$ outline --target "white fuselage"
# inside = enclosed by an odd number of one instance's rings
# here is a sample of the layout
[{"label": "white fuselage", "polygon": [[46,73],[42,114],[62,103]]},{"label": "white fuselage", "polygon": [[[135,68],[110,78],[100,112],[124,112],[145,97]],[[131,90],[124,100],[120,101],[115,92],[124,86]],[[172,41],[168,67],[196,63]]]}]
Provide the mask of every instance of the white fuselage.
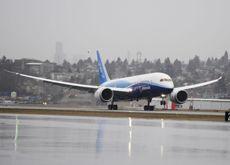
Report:
[{"label": "white fuselage", "polygon": [[[102,84],[101,85],[101,86],[112,87],[119,87],[126,88],[139,83],[147,83],[157,85],[165,88],[169,88],[173,89],[174,88],[174,84],[170,76],[164,73],[156,72],[157,73],[152,73],[140,75],[128,77],[116,79],[111,80],[106,82]],[[126,84],[123,86],[121,85]]]},{"label": "white fuselage", "polygon": [[116,101],[117,100],[128,100],[146,98],[150,98],[160,96],[163,94],[169,94],[173,91],[174,85],[172,80],[170,76],[166,74],[156,72],[158,73],[152,73],[140,75],[129,77],[116,79],[108,81],[100,85],[102,86],[99,87],[118,88],[123,89],[127,88],[131,89],[132,92],[124,94],[125,93],[119,93],[115,94]]}]

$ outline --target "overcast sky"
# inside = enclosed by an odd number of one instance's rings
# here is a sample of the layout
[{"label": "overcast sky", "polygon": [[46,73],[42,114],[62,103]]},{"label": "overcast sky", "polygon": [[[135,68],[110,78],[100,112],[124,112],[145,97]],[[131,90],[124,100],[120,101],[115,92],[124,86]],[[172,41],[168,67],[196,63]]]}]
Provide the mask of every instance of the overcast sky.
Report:
[{"label": "overcast sky", "polygon": [[53,61],[55,50],[55,42],[60,40],[63,44],[65,52],[69,60],[83,58],[87,56],[95,57],[95,50],[99,49],[104,58],[114,59],[119,56],[123,58],[135,58],[138,51],[142,51],[142,58],[147,58],[153,60],[160,57],[161,58],[169,57],[173,60],[177,58],[186,61],[190,58],[193,58],[195,54],[199,55],[203,60],[209,57],[219,57],[223,55],[225,50],[230,50],[230,0],[0,0],[0,56],[5,55],[9,58],[35,58],[44,60],[47,59]]}]

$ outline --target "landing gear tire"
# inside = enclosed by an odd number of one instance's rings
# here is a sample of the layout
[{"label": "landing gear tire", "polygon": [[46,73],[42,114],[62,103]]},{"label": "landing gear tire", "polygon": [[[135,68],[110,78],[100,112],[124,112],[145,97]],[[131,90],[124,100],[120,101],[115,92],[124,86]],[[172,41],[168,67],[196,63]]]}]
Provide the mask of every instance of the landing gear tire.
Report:
[{"label": "landing gear tire", "polygon": [[229,115],[230,112],[225,112],[225,120],[226,122],[229,121],[230,113]]},{"label": "landing gear tire", "polygon": [[147,102],[148,100],[148,104],[144,106],[144,111],[153,111],[155,108],[155,106],[150,106],[150,101],[151,103],[152,98],[148,98]]},{"label": "landing gear tire", "polygon": [[118,109],[118,106],[117,105],[113,105],[113,109],[116,110]]},{"label": "landing gear tire", "polygon": [[160,105],[166,105],[166,101],[162,100],[160,103]]},{"label": "landing gear tire", "polygon": [[108,106],[108,110],[117,110],[118,108],[118,106],[116,105],[109,104]]},{"label": "landing gear tire", "polygon": [[144,105],[144,111],[153,111],[155,108],[155,106],[150,106],[146,105],[145,107]]}]

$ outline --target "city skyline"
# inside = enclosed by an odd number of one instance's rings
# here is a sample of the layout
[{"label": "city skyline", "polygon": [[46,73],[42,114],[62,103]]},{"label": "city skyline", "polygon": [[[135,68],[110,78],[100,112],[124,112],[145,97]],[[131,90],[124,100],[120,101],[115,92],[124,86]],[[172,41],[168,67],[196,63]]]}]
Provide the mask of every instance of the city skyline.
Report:
[{"label": "city skyline", "polygon": [[[54,49],[54,53],[52,57],[51,55],[51,58],[44,59],[37,57],[32,56],[30,57],[20,57],[12,58],[6,54],[4,54],[0,52],[0,57],[1,59],[4,55],[7,59],[14,60],[29,59],[33,60],[37,60],[45,62],[47,60],[50,62],[55,63],[59,65],[62,65],[64,61],[70,62],[71,64],[76,63],[80,60],[85,60],[89,58],[91,58],[91,60],[96,61],[96,60],[95,56],[91,56],[90,51],[91,50],[87,50],[87,53],[79,55],[80,56],[74,57],[67,57],[67,55],[65,53],[62,42],[58,41],[55,44]],[[168,56],[164,57],[157,57],[154,59],[150,59],[147,57],[143,57],[141,51],[134,52],[134,55],[131,55],[129,50],[126,56],[116,56],[113,58],[108,59],[106,56],[102,57],[104,62],[106,62],[106,60],[112,61],[116,61],[119,57],[123,62],[123,60],[127,60],[129,63],[133,61],[133,60],[136,61],[142,62],[145,60],[149,61],[150,62],[155,62],[160,59],[162,63],[163,62],[168,58],[172,63],[177,60],[178,60],[186,64],[188,64],[189,61],[194,59],[196,56],[202,61],[206,61],[209,59],[219,59],[229,51],[226,50],[222,52],[221,55],[215,56],[214,57],[208,56],[204,58],[203,58],[196,54],[190,57],[186,60],[185,60],[178,58],[173,58]]]},{"label": "city skyline", "polygon": [[85,57],[90,57],[95,60],[96,49],[100,51],[104,59],[114,60],[118,57],[136,59],[138,52],[141,52],[142,59],[146,58],[152,60],[159,58],[164,59],[168,57],[173,60],[178,59],[186,62],[191,59],[196,55],[205,60],[209,57],[221,57],[225,51],[229,52],[230,38],[230,22],[228,21],[230,2],[226,0],[212,1],[199,0],[189,1],[176,0],[172,1],[149,0],[139,1],[123,0],[112,1],[100,0],[96,1],[88,0],[81,0],[73,1],[69,0],[63,1],[49,0],[45,1],[37,0],[32,1],[26,0],[0,0],[0,55],[15,59],[36,57],[37,59],[54,61],[55,51],[55,42],[62,42],[64,51],[69,61],[75,60]]}]

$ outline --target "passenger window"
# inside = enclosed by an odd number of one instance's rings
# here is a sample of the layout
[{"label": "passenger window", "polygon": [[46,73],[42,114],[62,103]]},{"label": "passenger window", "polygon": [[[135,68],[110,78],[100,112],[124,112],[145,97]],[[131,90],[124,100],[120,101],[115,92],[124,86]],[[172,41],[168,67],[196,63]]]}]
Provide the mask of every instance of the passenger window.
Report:
[{"label": "passenger window", "polygon": [[159,80],[161,81],[159,82],[168,81],[168,82],[173,81],[169,78],[163,78]]}]

